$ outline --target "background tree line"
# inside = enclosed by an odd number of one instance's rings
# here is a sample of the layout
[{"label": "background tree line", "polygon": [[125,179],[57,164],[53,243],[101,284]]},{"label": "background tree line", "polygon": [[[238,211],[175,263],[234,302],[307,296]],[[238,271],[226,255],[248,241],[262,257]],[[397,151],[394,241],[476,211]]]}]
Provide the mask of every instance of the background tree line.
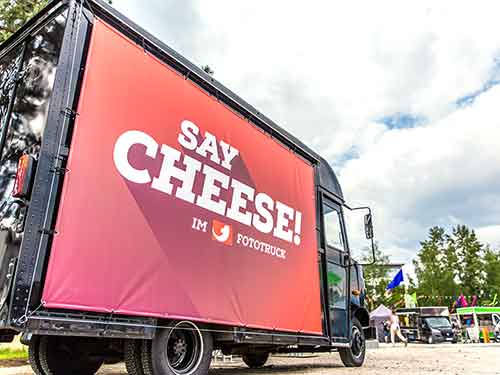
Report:
[{"label": "background tree line", "polygon": [[[470,304],[472,296],[477,296],[479,304],[492,304],[495,293],[500,301],[500,251],[492,249],[488,246],[481,243],[473,230],[464,225],[458,225],[448,234],[442,227],[434,227],[430,229],[428,238],[420,243],[420,249],[416,258],[413,262],[417,280],[406,280],[409,294],[416,292],[419,306],[440,305],[452,307],[453,302],[461,295],[465,295]],[[391,270],[383,265],[389,263],[389,257],[377,248],[377,263],[365,267],[365,275],[371,310],[382,303],[388,306],[404,307],[404,287],[400,286],[390,294],[386,293],[385,289],[392,277]]]}]

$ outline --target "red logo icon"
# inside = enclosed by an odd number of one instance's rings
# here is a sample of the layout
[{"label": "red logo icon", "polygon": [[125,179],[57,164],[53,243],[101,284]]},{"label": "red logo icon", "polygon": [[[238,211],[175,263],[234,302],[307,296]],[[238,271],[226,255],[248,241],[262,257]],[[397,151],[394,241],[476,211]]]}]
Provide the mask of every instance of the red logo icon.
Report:
[{"label": "red logo icon", "polygon": [[228,224],[224,224],[224,223],[217,220],[213,220],[212,225],[212,239],[225,244],[228,245],[232,245],[233,241],[233,237],[232,226]]}]

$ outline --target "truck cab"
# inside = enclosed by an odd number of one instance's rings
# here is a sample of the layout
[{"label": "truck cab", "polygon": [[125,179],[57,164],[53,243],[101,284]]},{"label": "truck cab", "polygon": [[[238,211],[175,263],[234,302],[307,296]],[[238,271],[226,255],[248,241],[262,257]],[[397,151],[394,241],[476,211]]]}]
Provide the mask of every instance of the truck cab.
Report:
[{"label": "truck cab", "polygon": [[[344,211],[353,209],[345,204],[343,193],[339,182],[333,171],[326,161],[322,159],[319,172],[321,188],[318,192],[319,211],[322,215],[321,220],[322,229],[319,240],[320,244],[319,257],[323,289],[326,293],[324,305],[325,331],[329,332],[332,342],[338,345],[347,345],[351,342],[361,343],[361,334],[365,338],[374,338],[369,326],[369,314],[365,305],[366,290],[363,275],[362,266],[353,260],[348,239]],[[365,231],[367,239],[373,239],[371,224],[371,210],[365,218]],[[362,347],[354,346],[354,351],[358,350],[357,355],[361,355]],[[361,328],[352,324],[353,318],[360,323]]]},{"label": "truck cab", "polygon": [[330,332],[333,339],[340,343],[346,343],[345,338],[349,336],[349,321],[348,316],[352,315],[358,318],[365,328],[369,326],[369,317],[364,304],[364,300],[366,293],[363,276],[362,267],[352,259],[348,239],[344,211],[350,209],[345,203],[342,190],[336,176],[323,158],[320,170],[320,182],[322,188],[319,192],[319,198],[320,206],[317,211],[322,213],[322,230],[320,236],[320,261],[322,272],[322,278],[325,284],[325,288],[328,292],[328,314],[331,322]]}]

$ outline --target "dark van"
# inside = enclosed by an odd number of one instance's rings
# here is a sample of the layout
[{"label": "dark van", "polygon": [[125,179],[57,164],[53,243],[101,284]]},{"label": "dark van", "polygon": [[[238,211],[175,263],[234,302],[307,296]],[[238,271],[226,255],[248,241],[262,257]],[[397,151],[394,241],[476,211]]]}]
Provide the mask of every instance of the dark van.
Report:
[{"label": "dark van", "polygon": [[407,337],[409,341],[417,341],[424,342],[429,344],[446,342],[457,343],[457,338],[450,321],[449,312],[447,307],[421,307],[419,308],[407,308],[397,309],[396,312],[400,319],[402,333]]}]

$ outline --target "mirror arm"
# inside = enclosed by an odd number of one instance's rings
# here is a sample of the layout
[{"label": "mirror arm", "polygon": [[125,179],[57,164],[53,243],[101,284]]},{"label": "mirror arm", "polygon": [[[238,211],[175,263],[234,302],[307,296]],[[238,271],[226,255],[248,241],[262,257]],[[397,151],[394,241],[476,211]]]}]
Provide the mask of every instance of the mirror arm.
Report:
[{"label": "mirror arm", "polygon": [[[374,240],[373,235],[371,239],[372,257],[372,261],[369,263],[360,263],[361,266],[368,266],[376,264],[376,256]],[[368,214],[372,214],[371,208],[369,206],[351,207],[345,203],[343,203],[343,206],[351,211],[360,210],[368,210]],[[351,262],[348,263],[351,264]]]},{"label": "mirror arm", "polygon": [[371,239],[372,256],[372,261],[367,265],[374,265],[376,262],[376,254],[374,240],[373,235]]}]

